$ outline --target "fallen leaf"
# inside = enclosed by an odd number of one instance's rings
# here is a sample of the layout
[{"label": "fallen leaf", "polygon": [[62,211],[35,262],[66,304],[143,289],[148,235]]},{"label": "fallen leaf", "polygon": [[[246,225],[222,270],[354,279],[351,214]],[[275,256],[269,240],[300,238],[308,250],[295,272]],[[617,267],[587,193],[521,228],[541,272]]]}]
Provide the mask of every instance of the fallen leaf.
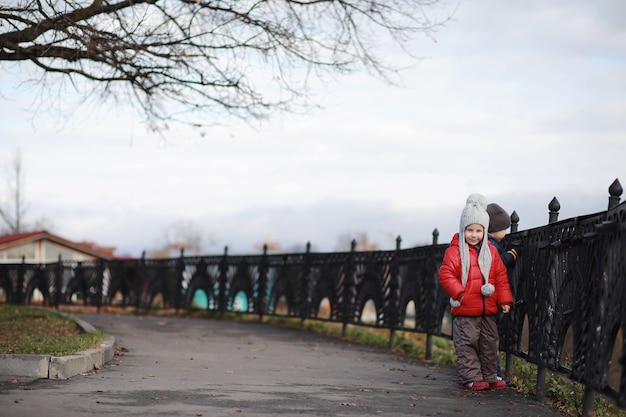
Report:
[{"label": "fallen leaf", "polygon": [[128,350],[122,346],[116,345],[114,354],[117,356],[123,356],[125,352],[128,352]]}]

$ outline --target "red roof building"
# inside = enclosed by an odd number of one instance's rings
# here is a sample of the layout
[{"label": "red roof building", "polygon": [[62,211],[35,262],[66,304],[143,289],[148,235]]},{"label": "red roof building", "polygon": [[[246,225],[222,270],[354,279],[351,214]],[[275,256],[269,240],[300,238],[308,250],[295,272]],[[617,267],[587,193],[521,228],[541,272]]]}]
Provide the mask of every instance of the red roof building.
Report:
[{"label": "red roof building", "polygon": [[45,231],[34,231],[10,235],[0,236],[0,263],[18,263],[25,262],[31,264],[50,263],[59,261],[59,257],[63,260],[70,260],[81,261],[102,259],[109,260],[115,258],[114,251],[115,247],[101,247],[93,243],[87,242],[74,242],[60,237]]}]

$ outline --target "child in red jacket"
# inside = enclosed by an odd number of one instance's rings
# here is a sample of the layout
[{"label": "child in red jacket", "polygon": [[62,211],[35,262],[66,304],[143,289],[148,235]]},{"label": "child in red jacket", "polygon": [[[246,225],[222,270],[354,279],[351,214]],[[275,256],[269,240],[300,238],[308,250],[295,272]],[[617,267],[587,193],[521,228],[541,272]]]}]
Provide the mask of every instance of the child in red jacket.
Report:
[{"label": "child in red jacket", "polygon": [[468,197],[461,216],[459,233],[454,235],[449,247],[446,251],[439,272],[439,279],[442,286],[450,296],[451,312],[453,319],[452,333],[457,359],[457,374],[463,388],[470,390],[501,389],[507,386],[505,382],[497,378],[498,334],[496,315],[500,306],[504,314],[508,313],[513,300],[508,281],[507,270],[500,257],[496,248],[488,243],[489,215],[486,210],[487,204],[485,197],[480,194],[473,194]]}]

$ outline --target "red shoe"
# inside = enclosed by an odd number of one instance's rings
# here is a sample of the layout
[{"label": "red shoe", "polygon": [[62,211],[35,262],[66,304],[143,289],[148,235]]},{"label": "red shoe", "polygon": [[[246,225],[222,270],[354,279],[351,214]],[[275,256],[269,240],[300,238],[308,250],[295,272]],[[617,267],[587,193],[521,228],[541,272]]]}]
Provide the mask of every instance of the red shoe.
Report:
[{"label": "red shoe", "polygon": [[477,391],[489,389],[490,385],[490,384],[484,381],[475,381],[463,385],[463,389],[474,391]]},{"label": "red shoe", "polygon": [[498,390],[503,389],[506,387],[506,383],[504,380],[500,379],[493,382],[489,383],[489,388],[492,390]]}]

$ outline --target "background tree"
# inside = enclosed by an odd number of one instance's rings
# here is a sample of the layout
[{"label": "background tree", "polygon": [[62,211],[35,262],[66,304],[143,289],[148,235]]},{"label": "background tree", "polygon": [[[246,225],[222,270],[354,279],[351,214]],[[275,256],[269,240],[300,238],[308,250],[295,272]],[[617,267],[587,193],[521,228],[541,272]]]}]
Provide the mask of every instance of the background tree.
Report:
[{"label": "background tree", "polygon": [[336,251],[351,251],[352,243],[354,240],[356,244],[355,249],[357,251],[373,251],[381,249],[378,244],[370,240],[366,232],[359,232],[356,237],[350,233],[346,233],[340,234],[337,238]]},{"label": "background tree", "polygon": [[[162,244],[158,249],[147,251],[147,256],[154,258],[168,258],[180,256],[181,248],[186,256],[197,256],[203,254],[203,239],[201,230],[193,221],[179,220],[166,225],[162,230]],[[215,244],[214,236],[209,236],[209,246]]]},{"label": "background tree", "polygon": [[45,217],[41,217],[32,223],[28,222],[26,217],[29,207],[28,203],[25,196],[25,172],[20,150],[17,149],[10,163],[5,166],[6,174],[6,182],[5,197],[1,199],[0,208],[0,217],[4,223],[0,228],[0,235],[21,233],[36,230],[43,230],[52,231],[54,228],[53,222],[49,219]]},{"label": "background tree", "polygon": [[4,226],[1,230],[2,234],[14,234],[24,232],[24,219],[29,205],[26,203],[24,190],[25,174],[22,165],[21,151],[17,150],[10,164],[6,168],[7,173],[6,180],[6,198],[4,198],[0,207],[0,216],[4,222]]},{"label": "background tree", "polygon": [[201,125],[216,122],[225,116],[237,116],[248,120],[261,119],[276,111],[293,111],[310,106],[310,82],[314,79],[323,80],[325,75],[364,70],[391,81],[397,69],[381,60],[377,52],[389,52],[390,45],[398,46],[411,57],[407,47],[417,33],[431,35],[447,18],[432,20],[426,14],[434,12],[439,0],[95,0],[89,3],[83,0],[21,0],[0,4],[0,61],[34,64],[31,80],[46,89],[72,87],[87,98],[129,100],[145,117],[151,128],[162,128],[172,121]]}]

